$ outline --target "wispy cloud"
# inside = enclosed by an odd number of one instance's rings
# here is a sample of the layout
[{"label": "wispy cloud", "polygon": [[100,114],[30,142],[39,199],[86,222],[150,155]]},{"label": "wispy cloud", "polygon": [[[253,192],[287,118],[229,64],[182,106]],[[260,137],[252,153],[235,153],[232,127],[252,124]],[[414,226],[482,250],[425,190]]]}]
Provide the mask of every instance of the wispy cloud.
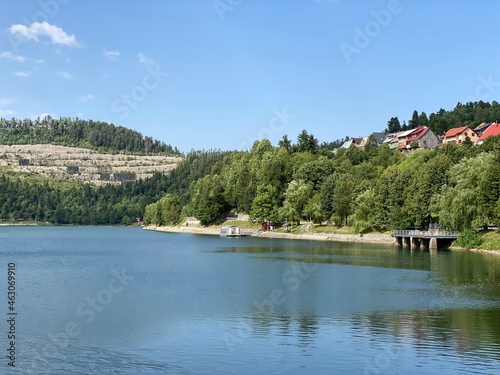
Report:
[{"label": "wispy cloud", "polygon": [[142,53],[139,53],[137,56],[139,60],[139,62],[148,65],[154,65],[155,63],[156,62],[152,59],[148,57]]},{"label": "wispy cloud", "polygon": [[75,35],[69,35],[61,28],[44,21],[45,22],[35,22],[28,26],[20,24],[14,24],[9,28],[9,32],[14,36],[25,39],[39,41],[39,36],[48,36],[53,44],[62,45],[72,47],[80,47],[80,45],[76,39]]},{"label": "wispy cloud", "polygon": [[11,116],[15,115],[16,112],[12,110],[8,109],[0,109],[0,117]]},{"label": "wispy cloud", "polygon": [[12,101],[10,98],[0,98],[0,105],[3,106],[8,105],[13,102]]},{"label": "wispy cloud", "polygon": [[73,77],[69,72],[65,71],[60,71],[59,70],[58,75],[61,77],[67,80],[69,80],[73,78]]},{"label": "wispy cloud", "polygon": [[31,76],[32,75],[32,71],[17,71],[13,74],[18,77],[20,77],[27,78]]},{"label": "wispy cloud", "polygon": [[120,56],[120,52],[115,50],[115,51],[108,50],[104,50],[103,53],[104,56],[109,59],[114,59],[119,57]]},{"label": "wispy cloud", "polygon": [[33,120],[37,120],[39,118],[41,120],[42,120],[48,116],[50,116],[52,118],[57,118],[58,116],[54,113],[42,113],[38,115],[33,115],[29,117]]},{"label": "wispy cloud", "polygon": [[22,63],[24,63],[26,59],[26,57],[18,55],[15,55],[8,51],[6,51],[0,53],[0,57],[6,59],[13,60]]},{"label": "wispy cloud", "polygon": [[44,60],[42,59],[35,59],[34,62],[38,64],[43,64],[44,62]]},{"label": "wispy cloud", "polygon": [[95,96],[91,94],[86,94],[88,95],[84,95],[79,97],[79,101],[84,102],[84,103],[87,102],[95,100],[96,98]]}]

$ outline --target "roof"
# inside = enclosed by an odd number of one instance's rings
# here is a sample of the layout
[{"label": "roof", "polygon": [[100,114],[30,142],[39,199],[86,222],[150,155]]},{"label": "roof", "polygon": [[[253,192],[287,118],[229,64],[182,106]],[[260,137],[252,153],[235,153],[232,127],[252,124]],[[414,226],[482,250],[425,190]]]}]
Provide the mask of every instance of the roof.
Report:
[{"label": "roof", "polygon": [[386,134],[382,132],[376,132],[372,133],[372,134],[374,138],[375,138],[378,144],[382,144],[384,141],[386,137]]},{"label": "roof", "polygon": [[415,129],[411,129],[411,130],[404,131],[398,134],[397,137],[400,138],[406,137],[410,135],[410,134],[414,132]]},{"label": "roof", "polygon": [[350,139],[346,141],[342,144],[341,148],[348,148],[353,144],[353,140],[351,139]]},{"label": "roof", "polygon": [[450,137],[454,137],[460,134],[466,130],[472,130],[467,126],[463,126],[461,127],[453,128],[448,130],[445,134],[446,139],[447,138]]},{"label": "roof", "polygon": [[387,136],[383,142],[384,143],[393,143],[397,142],[397,139],[400,134],[404,132],[400,131],[398,132],[392,133],[387,135]]},{"label": "roof", "polygon": [[410,142],[417,141],[425,135],[429,130],[430,129],[426,126],[417,126],[410,135],[409,135],[407,140],[405,141]]},{"label": "roof", "polygon": [[488,128],[479,139],[480,141],[484,141],[487,138],[491,136],[495,136],[500,135],[500,124],[491,124]]},{"label": "roof", "polygon": [[490,123],[486,123],[484,122],[478,126],[474,129],[477,132],[479,132],[484,130],[490,126],[492,124]]},{"label": "roof", "polygon": [[358,145],[362,142],[363,138],[361,137],[357,137],[352,138],[352,141],[357,145]]},{"label": "roof", "polygon": [[364,138],[352,138],[348,140],[342,144],[341,148],[348,148],[352,145],[355,144],[353,145],[359,146]]},{"label": "roof", "polygon": [[360,147],[365,147],[368,142],[368,137],[363,137],[362,139],[361,137],[361,142],[357,145]]}]

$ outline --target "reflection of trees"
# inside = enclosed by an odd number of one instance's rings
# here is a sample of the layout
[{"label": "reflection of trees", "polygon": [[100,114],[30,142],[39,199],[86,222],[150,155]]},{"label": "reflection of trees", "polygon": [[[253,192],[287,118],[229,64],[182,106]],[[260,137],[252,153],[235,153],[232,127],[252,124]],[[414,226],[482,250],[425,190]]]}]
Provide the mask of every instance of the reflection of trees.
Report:
[{"label": "reflection of trees", "polygon": [[280,335],[284,336],[288,336],[291,334],[290,330],[291,320],[290,316],[285,315],[281,315],[276,319],[278,319],[279,329]]},{"label": "reflection of trees", "polygon": [[[479,356],[500,360],[500,354],[494,349],[500,347],[500,309],[460,309],[456,310],[399,312],[396,311],[384,312],[359,313],[349,317],[339,317],[337,322],[343,322],[342,326],[346,326],[356,332],[356,335],[365,335],[377,340],[377,336],[393,336],[396,342],[407,342],[419,353],[430,349],[443,350],[468,354],[474,353]],[[333,324],[331,320],[325,321],[310,313],[302,313],[294,317],[283,313],[278,314],[258,315],[259,319],[252,319],[253,333],[258,336],[298,337],[298,346],[306,346],[313,345],[322,327]]]},{"label": "reflection of trees", "polygon": [[[439,251],[437,256],[433,256],[426,250],[418,250],[400,249],[390,246],[355,244],[322,243],[321,246],[308,246],[303,248],[290,246],[235,248],[229,250],[236,252],[263,253],[276,254],[265,259],[271,260],[277,258],[291,262],[335,264],[416,270],[437,271],[442,277],[442,282],[447,285],[458,286],[467,286],[473,294],[480,292],[470,286],[480,286],[481,296],[486,295],[490,298],[500,298],[500,256],[486,253],[446,251]],[[284,257],[283,253],[288,253]]]},{"label": "reflection of trees", "polygon": [[318,322],[316,316],[309,314],[301,314],[298,318],[298,335],[300,343],[305,346],[314,342],[315,336],[318,330]]},{"label": "reflection of trees", "polygon": [[254,335],[259,336],[267,336],[274,335],[284,337],[298,337],[300,345],[308,345],[313,342],[320,327],[317,318],[314,314],[302,313],[295,318],[287,314],[282,313],[276,314],[263,314],[260,311],[256,311],[252,316],[251,324]]},{"label": "reflection of trees", "polygon": [[443,282],[448,285],[473,287],[476,286],[480,288],[470,288],[472,292],[476,293],[483,292],[487,298],[500,298],[500,257],[496,255],[492,254],[469,252],[450,252],[444,257],[438,257],[431,262],[431,270],[439,272],[443,277]]},{"label": "reflection of trees", "polygon": [[489,352],[494,355],[496,359],[500,359],[500,353],[495,353],[493,348],[498,348],[500,344],[500,309],[485,309],[481,310],[473,309],[454,309],[452,310],[432,311],[428,310],[424,311],[404,312],[400,314],[396,311],[392,312],[357,314],[349,319],[349,324],[357,331],[363,331],[373,337],[390,334],[396,338],[402,339],[410,337],[412,346],[418,351],[434,346],[439,349],[446,349],[455,350],[461,353],[468,353],[475,351],[485,354]]},{"label": "reflection of trees", "polygon": [[[500,360],[500,354],[493,349],[500,347],[500,308],[496,307],[500,297],[500,257],[482,253],[446,251],[431,255],[428,251],[399,249],[386,246],[370,246],[355,244],[323,244],[318,247],[304,241],[304,248],[291,246],[286,248],[261,248],[256,251],[241,248],[240,251],[267,253],[263,260],[271,261],[278,259],[289,264],[310,267],[315,264],[331,264],[431,271],[428,281],[438,285],[430,291],[436,295],[424,310],[411,310],[373,311],[334,316],[343,326],[373,339],[389,335],[397,341],[410,343],[417,353],[437,349],[446,351],[470,354]],[[322,330],[334,324],[326,320],[318,305],[305,303],[322,298],[309,283],[321,283],[329,280],[313,277],[316,273],[307,273],[307,284],[301,284],[298,290],[293,292],[294,299],[280,277],[275,285],[282,285],[287,302],[274,307],[266,313],[254,307],[252,318],[253,332],[262,335],[273,335],[281,337],[297,337],[301,346],[314,344]],[[402,282],[412,283],[412,274],[405,274]],[[348,304],[349,294],[340,302]],[[422,282],[422,274],[415,279]],[[293,303],[301,300],[301,305]],[[283,265],[283,271],[289,268]]]}]

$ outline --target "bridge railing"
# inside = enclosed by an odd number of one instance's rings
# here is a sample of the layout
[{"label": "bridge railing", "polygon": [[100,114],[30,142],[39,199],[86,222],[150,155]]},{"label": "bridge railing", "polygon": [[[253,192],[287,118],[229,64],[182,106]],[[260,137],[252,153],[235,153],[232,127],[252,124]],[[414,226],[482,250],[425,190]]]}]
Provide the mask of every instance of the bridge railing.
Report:
[{"label": "bridge railing", "polygon": [[409,237],[415,236],[419,236],[424,235],[424,232],[419,230],[395,230],[393,231],[392,232],[392,236]]},{"label": "bridge railing", "polygon": [[434,229],[425,231],[419,230],[396,230],[392,231],[392,236],[395,237],[434,237],[451,238],[457,238],[459,233],[456,231],[448,230]]}]

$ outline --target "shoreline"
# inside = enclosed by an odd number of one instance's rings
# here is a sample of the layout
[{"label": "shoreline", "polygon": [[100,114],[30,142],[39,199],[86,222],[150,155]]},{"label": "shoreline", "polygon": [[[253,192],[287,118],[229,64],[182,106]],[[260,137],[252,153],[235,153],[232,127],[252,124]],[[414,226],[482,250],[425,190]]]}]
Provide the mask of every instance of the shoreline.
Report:
[{"label": "shoreline", "polygon": [[453,251],[475,252],[482,253],[500,255],[500,250],[494,250],[480,249],[474,248],[468,249],[460,247],[455,246],[451,246],[449,249]]},{"label": "shoreline", "polygon": [[[397,245],[397,243],[391,235],[381,234],[340,234],[310,233],[298,234],[275,232],[260,232],[255,234],[251,234],[250,237],[271,238],[297,240],[309,240],[333,242],[342,242],[376,244]],[[196,227],[174,226],[146,226],[142,229],[161,232],[174,233],[182,233],[206,235],[220,235],[220,227]],[[500,256],[500,250],[472,249],[468,249],[457,247],[450,247],[450,251],[469,251]]]},{"label": "shoreline", "polygon": [[43,226],[43,225],[47,226],[47,224],[43,224],[29,223],[2,223],[1,222],[0,227],[18,226]]},{"label": "shoreline", "polygon": [[198,234],[211,235],[215,235],[220,236],[220,227],[202,227],[170,226],[144,226],[143,229],[148,230],[163,232],[174,233],[181,233]]},{"label": "shoreline", "polygon": [[253,236],[255,237],[268,238],[278,238],[296,240],[294,239],[307,240],[341,242],[349,242],[373,244],[389,244],[393,245],[397,243],[392,236],[381,234],[338,234],[316,233],[309,233],[297,234],[274,232],[262,232]]},{"label": "shoreline", "polygon": [[[274,232],[259,232],[261,233],[251,234],[250,237],[271,238],[301,240],[330,241],[335,242],[352,242],[378,244],[394,244],[397,242],[390,235],[376,234],[353,235],[343,234],[332,234],[310,233],[298,234]],[[196,227],[174,226],[146,226],[142,229],[170,233],[188,233],[193,234],[220,235],[220,227]]]}]

